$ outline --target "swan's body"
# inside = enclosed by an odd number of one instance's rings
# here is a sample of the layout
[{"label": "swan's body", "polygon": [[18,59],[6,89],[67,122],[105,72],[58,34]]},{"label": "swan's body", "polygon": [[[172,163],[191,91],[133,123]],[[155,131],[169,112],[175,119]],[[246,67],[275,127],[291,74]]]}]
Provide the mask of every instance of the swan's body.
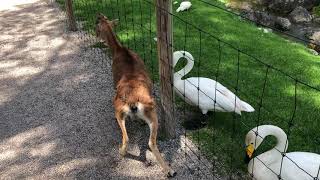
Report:
[{"label": "swan's body", "polygon": [[175,11],[178,12],[188,10],[191,6],[192,5],[191,2],[187,1],[183,1],[182,3],[181,1],[180,7]]},{"label": "swan's body", "polygon": [[[287,137],[284,131],[276,126],[268,125],[263,125],[258,127],[258,132],[259,136],[257,136],[253,133],[257,131],[257,127],[253,129],[247,134],[246,139],[246,145],[250,146],[252,142],[256,150],[266,136],[271,135],[275,136],[278,141],[277,145],[272,149],[266,152],[259,155],[255,158],[250,161],[248,167],[248,172],[253,175],[254,179],[259,180],[279,180],[278,176],[280,173],[281,166],[282,156],[280,152],[286,152],[288,146]],[[286,153],[283,159],[282,165],[281,176],[282,180],[312,180],[316,177],[320,178],[320,174],[318,173],[320,166],[320,155],[312,153],[306,152],[292,152],[290,153]]]},{"label": "swan's body", "polygon": [[[241,100],[233,93],[225,87],[218,82],[208,78],[200,77],[192,77],[182,80],[183,75],[184,76],[192,70],[194,64],[194,60],[192,55],[188,52],[184,51],[176,51],[173,55],[173,67],[176,65],[180,58],[186,58],[188,61],[187,65],[179,71],[174,73],[174,88],[177,94],[182,98],[189,104],[194,106],[198,106],[201,110],[204,115],[209,111],[231,112],[235,112],[241,115],[241,111],[253,112],[254,108],[247,103]],[[183,94],[185,94],[185,99]],[[216,103],[213,102],[216,101]]]}]

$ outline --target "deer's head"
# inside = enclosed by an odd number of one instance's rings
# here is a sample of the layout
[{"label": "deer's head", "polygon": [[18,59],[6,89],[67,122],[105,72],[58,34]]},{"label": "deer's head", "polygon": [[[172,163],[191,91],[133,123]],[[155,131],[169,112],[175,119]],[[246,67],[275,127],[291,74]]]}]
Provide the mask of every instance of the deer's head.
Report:
[{"label": "deer's head", "polygon": [[113,30],[113,29],[118,23],[118,19],[112,20],[110,20],[105,16],[101,13],[99,13],[97,14],[96,25],[96,35],[98,38],[105,39],[104,34],[109,32]]}]

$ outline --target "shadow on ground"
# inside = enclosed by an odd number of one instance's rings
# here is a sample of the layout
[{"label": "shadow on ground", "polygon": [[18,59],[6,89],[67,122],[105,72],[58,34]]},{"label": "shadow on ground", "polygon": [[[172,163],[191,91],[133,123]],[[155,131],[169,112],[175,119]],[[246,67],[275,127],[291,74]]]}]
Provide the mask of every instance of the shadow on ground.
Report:
[{"label": "shadow on ground", "polygon": [[[57,9],[43,1],[29,4],[17,4],[15,10],[4,10],[0,11],[0,101],[0,177],[5,178],[33,178],[37,179],[50,178],[91,178],[96,179],[121,178],[125,179],[136,178],[149,178],[160,179],[164,177],[158,165],[145,166],[144,157],[154,161],[153,155],[147,150],[147,126],[143,126],[139,123],[128,123],[128,129],[130,141],[129,151],[130,155],[122,159],[118,156],[118,145],[120,141],[120,131],[114,117],[112,102],[113,90],[110,66],[107,59],[102,51],[88,47],[91,41],[80,32],[74,33],[66,32],[63,18]],[[197,166],[193,161],[181,158],[183,139],[178,138],[175,140],[161,143],[160,149],[171,161],[173,168],[178,171],[177,179],[195,176],[190,169]],[[189,169],[184,165],[189,164]]]}]

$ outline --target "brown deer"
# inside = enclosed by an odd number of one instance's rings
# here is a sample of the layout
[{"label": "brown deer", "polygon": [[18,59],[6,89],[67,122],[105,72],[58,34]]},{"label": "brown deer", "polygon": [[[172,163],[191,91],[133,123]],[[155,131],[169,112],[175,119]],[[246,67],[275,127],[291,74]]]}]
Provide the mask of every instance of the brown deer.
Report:
[{"label": "brown deer", "polygon": [[101,13],[97,15],[96,33],[97,37],[105,41],[112,51],[112,68],[114,84],[116,90],[116,94],[114,100],[115,116],[122,132],[122,143],[119,149],[120,155],[124,156],[127,151],[128,136],[126,131],[125,122],[127,118],[139,118],[145,121],[149,125],[150,131],[149,140],[148,144],[152,152],[165,173],[170,177],[172,177],[176,174],[168,165],[164,160],[159,151],[156,142],[157,138],[158,122],[155,104],[155,102],[151,95],[152,88],[152,84],[142,60],[136,53],[121,45],[112,29],[116,24],[115,20],[111,21]]}]

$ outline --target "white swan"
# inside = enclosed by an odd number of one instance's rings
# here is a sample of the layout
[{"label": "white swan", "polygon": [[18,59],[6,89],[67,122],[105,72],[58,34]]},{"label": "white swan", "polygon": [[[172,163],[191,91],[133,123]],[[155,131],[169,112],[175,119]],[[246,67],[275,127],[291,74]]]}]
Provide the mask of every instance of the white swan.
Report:
[{"label": "white swan", "polygon": [[[180,58],[187,58],[187,65],[182,69],[174,73],[174,85],[176,93],[191,105],[198,106],[201,110],[204,115],[209,111],[232,112],[236,112],[237,114],[241,114],[241,111],[253,112],[254,108],[246,102],[242,101],[233,93],[225,87],[218,82],[208,78],[200,77],[192,77],[182,80],[183,75],[184,76],[192,70],[194,63],[194,58],[189,52],[185,51],[177,51],[173,53],[173,67],[175,67]],[[183,94],[185,94],[185,99]],[[216,101],[216,103],[213,102]]]},{"label": "white swan", "polygon": [[178,8],[177,8],[176,12],[184,11],[189,9],[191,6],[192,5],[191,2],[187,1],[184,1],[180,3],[180,7]]},{"label": "white swan", "polygon": [[[247,157],[251,159],[249,163],[248,168],[249,173],[253,175],[254,179],[259,180],[279,180],[278,175],[280,174],[280,170],[282,158],[282,154],[279,152],[284,152],[285,154],[283,160],[281,173],[280,177],[284,180],[314,180],[315,177],[320,178],[319,170],[320,166],[320,155],[312,153],[304,152],[297,152],[285,153],[288,147],[287,136],[284,131],[280,128],[272,125],[263,125],[252,129],[246,136],[245,142],[247,147],[246,149]],[[276,137],[278,141],[276,146],[272,149],[264,153],[263,153],[252,159],[252,155],[255,149],[257,149],[267,135],[271,135]],[[257,131],[258,135],[255,135]]]}]

